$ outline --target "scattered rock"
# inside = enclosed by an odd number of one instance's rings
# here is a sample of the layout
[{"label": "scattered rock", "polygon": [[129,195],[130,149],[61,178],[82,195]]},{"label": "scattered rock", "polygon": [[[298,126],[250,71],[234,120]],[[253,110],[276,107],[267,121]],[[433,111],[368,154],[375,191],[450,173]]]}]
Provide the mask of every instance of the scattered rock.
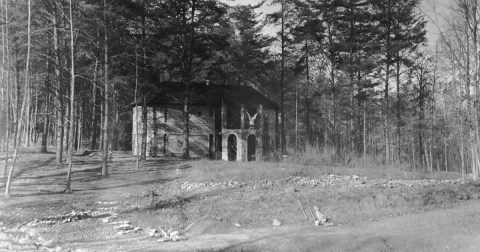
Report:
[{"label": "scattered rock", "polygon": [[147,229],[146,232],[150,237],[160,236],[160,235],[157,231],[156,229]]},{"label": "scattered rock", "polygon": [[282,222],[277,219],[273,219],[272,225],[275,226],[281,226],[282,224]]},{"label": "scattered rock", "polygon": [[107,224],[114,225],[124,225],[131,224],[131,222],[129,221],[119,221],[115,222],[110,222]]},{"label": "scattered rock", "polygon": [[123,230],[119,232],[116,233],[119,235],[123,235],[133,233],[139,232],[138,231],[142,229],[139,227],[134,227],[136,228],[125,230]]},{"label": "scattered rock", "polygon": [[109,216],[101,219],[104,224],[112,223],[112,220],[117,218],[117,216],[115,215],[111,215],[113,216]]},{"label": "scattered rock", "polygon": [[325,223],[326,221],[326,216],[320,212],[319,208],[318,206],[314,206],[315,215],[316,219],[317,220],[321,223]]},{"label": "scattered rock", "polygon": [[60,223],[67,223],[84,219],[89,218],[95,216],[92,211],[83,211],[77,212],[73,211],[67,214],[64,214],[37,219],[35,219],[32,221],[25,223],[26,226],[34,227],[41,226],[51,226]]},{"label": "scattered rock", "polygon": [[130,230],[134,229],[132,225],[128,224],[124,224],[122,225],[116,226],[113,228],[117,231],[123,231]]},{"label": "scattered rock", "polygon": [[165,242],[172,241],[174,242],[187,239],[187,238],[178,231],[172,231],[171,229],[167,231],[163,230],[165,229],[160,228],[160,230],[162,234],[162,238],[161,238],[157,241],[161,242]]},{"label": "scattered rock", "polygon": [[168,237],[163,237],[157,240],[159,242],[166,242],[170,241],[170,238]]}]

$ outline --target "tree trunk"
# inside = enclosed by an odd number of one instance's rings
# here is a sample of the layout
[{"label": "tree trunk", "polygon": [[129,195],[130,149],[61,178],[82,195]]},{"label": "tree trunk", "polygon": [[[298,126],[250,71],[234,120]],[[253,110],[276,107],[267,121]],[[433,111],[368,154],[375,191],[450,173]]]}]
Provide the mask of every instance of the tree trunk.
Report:
[{"label": "tree trunk", "polygon": [[108,74],[109,60],[109,56],[108,35],[108,31],[107,8],[107,0],[103,0],[104,6],[104,33],[105,31],[104,40],[104,81],[105,85],[104,90],[105,88],[104,94],[105,98],[104,113],[104,125],[103,148],[102,172],[102,176],[108,176],[108,165],[109,143],[109,85],[109,78]]},{"label": "tree trunk", "polygon": [[[9,151],[10,137],[10,128],[11,116],[9,107],[11,102],[10,97],[10,65],[9,37],[9,24],[6,22],[5,26],[1,26],[2,28],[2,44],[3,58],[2,62],[4,63],[6,57],[6,67],[4,66],[2,69],[6,68],[6,105],[6,125],[5,132],[6,130],[5,139],[5,160],[4,171],[3,175],[5,188],[7,183]],[[5,19],[8,20],[8,1],[5,1]],[[5,57],[5,51],[7,56]]]},{"label": "tree trunk", "polygon": [[136,169],[140,169],[139,162],[139,151],[140,153],[139,144],[139,137],[138,112],[139,114],[137,97],[138,85],[138,77],[139,79],[138,72],[138,59],[137,48],[135,48],[135,91],[134,95],[135,109],[135,141],[136,161]]},{"label": "tree trunk", "polygon": [[[48,115],[49,107],[49,96],[50,98],[49,91],[49,80],[50,82],[48,75],[46,76],[45,83],[46,95],[44,103],[43,116],[43,128],[41,146],[40,152],[43,153],[47,153],[47,145],[48,133],[49,119]],[[47,65],[48,65],[48,61],[47,60]],[[48,70],[48,66],[47,67]]]},{"label": "tree trunk", "polygon": [[281,153],[286,155],[286,137],[285,110],[285,106],[284,102],[285,98],[285,56],[286,51],[285,50],[286,43],[285,38],[285,5],[283,1],[281,3],[281,28],[280,32],[281,36],[281,72],[280,95],[280,100],[281,126],[280,124],[281,130]]},{"label": "tree trunk", "polygon": [[96,58],[95,61],[94,77],[93,81],[92,96],[92,118],[93,118],[91,126],[91,133],[92,131],[91,140],[91,150],[93,150],[97,149],[97,120],[96,109],[97,105],[96,98],[97,88],[98,90],[97,84],[97,80],[98,62],[98,58]]},{"label": "tree trunk", "polygon": [[310,53],[308,41],[307,39],[305,43],[306,49],[306,95],[305,100],[306,98],[305,107],[305,117],[306,115],[305,122],[306,130],[309,146],[313,146],[314,143],[312,126],[311,119],[311,106],[313,99],[314,98],[310,98],[310,66],[309,62],[310,58],[309,52]]},{"label": "tree trunk", "polygon": [[58,23],[56,9],[53,14],[53,37],[55,58],[55,62],[54,66],[55,70],[56,94],[57,112],[56,114],[57,118],[56,146],[56,165],[62,165],[63,161],[63,143],[64,133],[63,116],[64,116],[62,87],[60,79],[61,78],[60,73],[60,53],[59,46]]},{"label": "tree trunk", "polygon": [[182,158],[184,159],[188,159],[190,158],[189,151],[189,115],[189,99],[188,92],[189,94],[188,88],[189,84],[186,84],[185,87],[184,109],[183,112],[184,121],[183,125],[184,129],[183,134],[184,138],[183,145],[183,153]]},{"label": "tree trunk", "polygon": [[17,139],[14,153],[13,162],[9,172],[7,181],[5,194],[7,198],[10,197],[10,189],[14,170],[18,154],[18,148],[20,144],[20,138],[22,126],[22,118],[23,118],[26,105],[26,101],[28,97],[28,92],[27,94],[29,84],[28,80],[30,64],[30,60],[31,38],[31,0],[28,0],[28,16],[27,39],[27,54],[25,72],[25,91],[19,118],[18,119],[18,123],[16,133],[16,137]]},{"label": "tree trunk", "polygon": [[148,122],[147,115],[148,117],[146,103],[146,98],[147,97],[143,96],[142,116],[142,140],[141,159],[142,161],[146,161],[147,145],[147,124]]},{"label": "tree trunk", "polygon": [[70,96],[70,126],[69,137],[70,141],[68,143],[69,146],[68,151],[68,168],[66,186],[65,191],[66,193],[71,192],[71,177],[73,162],[73,150],[75,121],[75,80],[74,43],[73,23],[72,4],[72,0],[70,0],[69,3],[70,39],[70,51],[71,69]]}]

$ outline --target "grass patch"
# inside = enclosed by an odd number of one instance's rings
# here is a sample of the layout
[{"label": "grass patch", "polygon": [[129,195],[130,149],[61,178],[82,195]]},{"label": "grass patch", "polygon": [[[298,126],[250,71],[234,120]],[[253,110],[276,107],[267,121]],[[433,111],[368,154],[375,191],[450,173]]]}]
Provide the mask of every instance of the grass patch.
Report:
[{"label": "grass patch", "polygon": [[329,166],[318,164],[309,164],[309,165],[294,163],[288,160],[277,162],[266,162],[262,161],[254,162],[232,162],[204,160],[199,160],[195,161],[190,161],[187,163],[191,168],[178,171],[183,179],[188,181],[205,182],[227,182],[231,180],[239,182],[246,182],[256,180],[275,180],[285,178],[291,176],[316,177],[332,174],[343,175],[355,175],[363,177],[374,178],[409,179],[409,180],[424,179],[434,179],[438,180],[447,179],[457,179],[461,177],[458,173],[437,172],[439,173],[415,172],[409,171],[398,165],[392,165],[388,166],[382,165],[359,165],[355,167],[335,166]]}]

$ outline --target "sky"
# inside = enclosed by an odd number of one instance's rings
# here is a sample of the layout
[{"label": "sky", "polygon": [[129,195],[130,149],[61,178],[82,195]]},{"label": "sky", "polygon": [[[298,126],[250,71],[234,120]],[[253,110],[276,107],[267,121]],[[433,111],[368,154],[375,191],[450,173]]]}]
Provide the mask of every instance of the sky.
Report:
[{"label": "sky", "polygon": [[[441,26],[442,24],[441,19],[447,15],[448,15],[448,6],[451,0],[422,0],[421,11],[425,13],[427,21],[428,21],[426,29],[427,29],[427,37],[429,46],[433,47],[438,39],[438,33],[437,22]],[[230,5],[245,4],[245,5],[250,4],[255,5],[262,1],[260,0],[222,0],[220,1]],[[277,7],[273,6],[269,6],[266,4],[258,10],[264,13],[270,13],[274,11]],[[265,32],[269,33],[268,31]]]}]

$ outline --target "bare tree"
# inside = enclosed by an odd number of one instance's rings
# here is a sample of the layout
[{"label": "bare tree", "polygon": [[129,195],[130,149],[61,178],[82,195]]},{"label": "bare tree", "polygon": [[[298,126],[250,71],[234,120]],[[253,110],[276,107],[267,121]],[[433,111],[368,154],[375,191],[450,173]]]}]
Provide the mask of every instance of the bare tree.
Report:
[{"label": "bare tree", "polygon": [[104,10],[103,14],[104,20],[104,86],[104,99],[105,97],[104,104],[104,114],[103,145],[102,168],[102,176],[108,176],[108,165],[109,143],[109,133],[108,135],[109,129],[109,79],[108,72],[109,62],[109,58],[108,33],[108,24],[107,9],[108,5],[107,0],[103,1],[104,6]]},{"label": "bare tree", "polygon": [[75,111],[75,68],[74,45],[74,38],[73,25],[72,4],[72,0],[69,0],[69,7],[70,39],[70,47],[71,73],[70,71],[71,76],[70,89],[71,89],[70,100],[70,127],[69,136],[70,142],[69,140],[68,157],[68,167],[67,180],[66,185],[65,192],[71,192],[71,177],[73,162],[72,158],[73,154],[74,133]]},{"label": "bare tree", "polygon": [[31,37],[31,0],[28,0],[28,14],[27,37],[27,53],[25,73],[25,85],[24,96],[20,113],[20,115],[17,121],[17,128],[15,134],[16,140],[13,161],[12,165],[9,172],[6,187],[5,196],[10,198],[10,189],[14,170],[16,162],[18,155],[18,148],[20,144],[22,124],[23,120],[22,119],[24,115],[26,105],[26,101],[28,97],[29,74],[30,62]]}]

